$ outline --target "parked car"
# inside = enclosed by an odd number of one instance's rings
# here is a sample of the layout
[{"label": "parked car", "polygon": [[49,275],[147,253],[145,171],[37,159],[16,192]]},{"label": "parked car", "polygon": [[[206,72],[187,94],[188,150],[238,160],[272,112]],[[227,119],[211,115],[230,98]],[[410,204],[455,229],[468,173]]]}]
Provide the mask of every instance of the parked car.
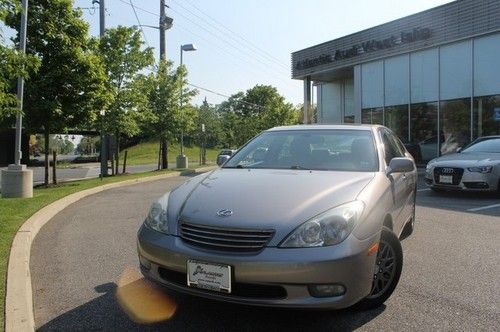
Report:
[{"label": "parked car", "polygon": [[237,150],[231,149],[225,149],[221,150],[217,157],[217,165],[221,165],[229,159]]},{"label": "parked car", "polygon": [[427,164],[426,171],[425,181],[434,191],[449,190],[480,191],[500,191],[500,136],[485,136],[477,139],[461,150],[457,153],[449,154],[432,160]]},{"label": "parked car", "polygon": [[267,306],[340,309],[354,305],[371,308],[381,305],[392,293],[398,283],[402,269],[403,255],[400,240],[410,235],[414,228],[417,172],[414,161],[397,137],[387,128],[379,126],[337,125],[275,127],[262,133],[240,149],[219,169],[193,178],[155,202],[138,233],[138,251],[141,270],[146,277],[173,290],[217,300]]}]

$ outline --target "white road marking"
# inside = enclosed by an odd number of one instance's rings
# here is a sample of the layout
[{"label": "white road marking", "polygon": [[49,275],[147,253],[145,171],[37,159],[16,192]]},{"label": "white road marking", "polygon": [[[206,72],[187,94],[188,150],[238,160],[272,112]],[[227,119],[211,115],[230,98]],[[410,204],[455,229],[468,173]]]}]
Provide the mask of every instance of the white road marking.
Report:
[{"label": "white road marking", "polygon": [[489,209],[497,207],[500,207],[500,204],[495,204],[486,206],[481,207],[473,208],[466,210],[469,212],[473,212],[482,210]]},{"label": "white road marking", "polygon": [[432,189],[429,188],[426,188],[422,189],[418,189],[417,192],[428,191]]}]

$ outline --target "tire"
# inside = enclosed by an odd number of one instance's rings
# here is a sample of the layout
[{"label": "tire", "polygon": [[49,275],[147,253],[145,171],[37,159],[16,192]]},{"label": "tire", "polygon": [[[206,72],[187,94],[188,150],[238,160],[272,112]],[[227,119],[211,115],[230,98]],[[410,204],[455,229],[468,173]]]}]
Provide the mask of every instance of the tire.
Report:
[{"label": "tire", "polygon": [[[371,294],[362,300],[357,304],[358,308],[365,310],[377,308],[385,302],[391,295],[395,289],[399,281],[402,270],[403,260],[403,254],[401,244],[397,236],[388,228],[384,226],[382,231],[379,248],[377,255],[376,264],[377,269],[374,276]],[[393,264],[392,269],[384,271],[378,267],[385,263],[385,266],[390,266],[391,261]]]}]

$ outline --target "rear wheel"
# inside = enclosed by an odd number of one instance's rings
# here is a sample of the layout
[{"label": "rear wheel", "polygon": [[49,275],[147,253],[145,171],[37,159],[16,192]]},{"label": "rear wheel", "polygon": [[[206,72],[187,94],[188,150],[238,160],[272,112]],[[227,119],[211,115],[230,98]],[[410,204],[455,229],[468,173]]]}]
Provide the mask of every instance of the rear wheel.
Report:
[{"label": "rear wheel", "polygon": [[371,293],[357,304],[362,309],[370,309],[375,308],[381,305],[391,296],[399,281],[402,269],[403,260],[403,256],[401,244],[398,238],[390,229],[383,227],[382,233],[379,245],[375,266]]}]

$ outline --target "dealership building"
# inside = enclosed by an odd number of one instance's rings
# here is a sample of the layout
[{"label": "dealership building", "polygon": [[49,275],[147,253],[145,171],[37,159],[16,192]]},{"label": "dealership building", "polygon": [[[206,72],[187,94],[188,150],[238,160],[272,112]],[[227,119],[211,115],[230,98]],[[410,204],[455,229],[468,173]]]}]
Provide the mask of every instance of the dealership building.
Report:
[{"label": "dealership building", "polygon": [[500,134],[500,0],[459,0],[340,38],[292,53],[292,77],[304,81],[304,108],[307,114],[312,114],[311,103],[314,96],[316,106],[315,113],[312,121],[320,123],[352,123],[383,124],[393,130],[404,142],[418,150],[418,158],[425,161],[439,155],[449,153],[481,136]]}]

